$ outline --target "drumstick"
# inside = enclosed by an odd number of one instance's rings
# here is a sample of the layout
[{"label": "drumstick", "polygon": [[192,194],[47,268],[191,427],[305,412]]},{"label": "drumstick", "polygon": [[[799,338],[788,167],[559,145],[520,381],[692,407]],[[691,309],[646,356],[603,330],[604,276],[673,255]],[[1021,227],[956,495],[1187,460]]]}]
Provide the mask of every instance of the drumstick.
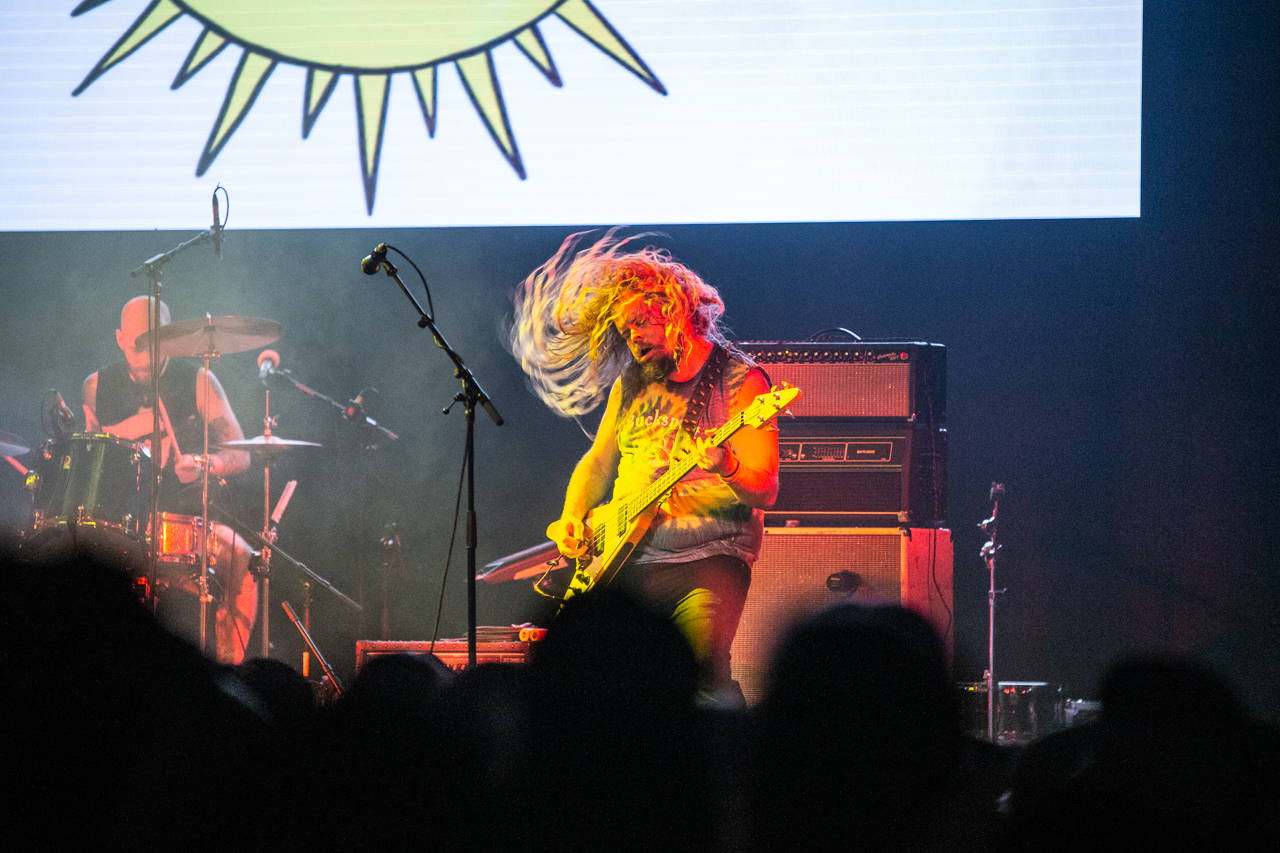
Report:
[{"label": "drumstick", "polygon": [[[167,410],[162,399],[158,397],[158,401],[162,424],[166,434],[162,438],[161,445],[164,449],[171,441],[176,465],[176,461],[181,455],[180,450],[176,441],[172,425],[167,414]],[[161,467],[164,467],[167,462],[162,449]]]}]

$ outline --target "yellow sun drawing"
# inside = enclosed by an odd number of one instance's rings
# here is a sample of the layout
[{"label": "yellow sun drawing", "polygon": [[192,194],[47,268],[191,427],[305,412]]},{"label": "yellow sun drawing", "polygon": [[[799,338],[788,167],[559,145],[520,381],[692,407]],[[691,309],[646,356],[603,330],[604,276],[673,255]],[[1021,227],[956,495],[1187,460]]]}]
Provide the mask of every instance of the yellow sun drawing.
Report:
[{"label": "yellow sun drawing", "polygon": [[[204,174],[241,124],[277,63],[300,65],[307,69],[302,115],[302,135],[305,139],[343,74],[353,77],[359,150],[368,213],[372,213],[392,75],[404,73],[412,80],[430,137],[435,137],[437,76],[440,65],[453,62],[472,103],[497,146],[522,180],[525,174],[500,89],[491,50],[511,40],[557,88],[563,84],[537,25],[554,15],[661,94],[667,90],[638,55],[588,0],[384,0],[372,4],[339,0],[153,0],[71,94],[77,95],[184,14],[204,25],[170,88],[178,89],[230,44],[243,50],[195,173]],[[110,0],[83,0],[70,14],[76,17]]]}]

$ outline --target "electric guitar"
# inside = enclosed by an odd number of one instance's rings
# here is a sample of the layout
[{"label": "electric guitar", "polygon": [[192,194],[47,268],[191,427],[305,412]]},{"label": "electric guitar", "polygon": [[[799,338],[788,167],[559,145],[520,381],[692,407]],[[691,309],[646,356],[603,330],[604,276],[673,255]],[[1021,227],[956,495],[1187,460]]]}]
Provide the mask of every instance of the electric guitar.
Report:
[{"label": "electric guitar", "polygon": [[[573,577],[564,595],[565,600],[589,590],[597,584],[608,585],[646,533],[657,513],[661,501],[682,478],[696,466],[696,455],[690,454],[676,462],[660,477],[639,493],[593,509],[586,518],[586,552],[578,558]],[[784,382],[781,387],[776,386],[769,392],[759,395],[743,410],[729,420],[712,435],[711,444],[718,447],[744,426],[760,429],[801,394],[799,389]]]}]

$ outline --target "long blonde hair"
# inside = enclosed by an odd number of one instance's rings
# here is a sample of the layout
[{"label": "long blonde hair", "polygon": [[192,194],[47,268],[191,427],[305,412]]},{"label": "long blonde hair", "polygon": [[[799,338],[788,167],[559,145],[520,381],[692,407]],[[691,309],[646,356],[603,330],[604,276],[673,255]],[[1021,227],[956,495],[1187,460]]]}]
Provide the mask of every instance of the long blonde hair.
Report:
[{"label": "long blonde hair", "polygon": [[509,331],[510,348],[529,378],[531,387],[546,404],[564,416],[576,417],[593,411],[607,396],[613,383],[635,363],[617,326],[629,297],[636,296],[647,306],[661,311],[669,350],[677,354],[686,351],[695,335],[720,343],[727,343],[717,324],[725,309],[718,292],[687,267],[673,260],[667,251],[650,246],[628,250],[627,245],[653,235],[645,233],[619,239],[616,226],[588,248],[573,252],[586,231],[570,235],[551,258],[531,273],[516,291],[514,321]]}]

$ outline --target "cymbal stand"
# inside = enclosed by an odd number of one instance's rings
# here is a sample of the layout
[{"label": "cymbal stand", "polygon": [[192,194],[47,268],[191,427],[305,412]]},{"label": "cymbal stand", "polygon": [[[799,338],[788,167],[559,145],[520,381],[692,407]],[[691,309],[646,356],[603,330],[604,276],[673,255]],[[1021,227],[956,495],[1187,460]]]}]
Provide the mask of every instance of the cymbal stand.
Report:
[{"label": "cymbal stand", "polygon": [[[262,650],[261,657],[270,658],[270,566],[271,548],[263,548],[260,553],[259,572],[261,603],[258,608],[261,616]],[[263,539],[269,542],[275,542],[275,531],[271,521],[270,492],[271,454],[268,449],[264,454],[264,490]],[[264,380],[264,435],[269,446],[274,420],[270,415],[270,391]]]},{"label": "cymbal stand", "polygon": [[[309,387],[295,378],[288,369],[272,369],[267,375],[281,377],[290,383],[298,390],[333,407],[345,421],[357,424],[360,444],[358,461],[359,469],[355,490],[358,513],[356,525],[362,547],[358,553],[357,598],[364,602],[365,554],[363,544],[367,531],[367,493],[369,454],[378,449],[380,440],[397,441],[399,436],[367,415],[363,407],[364,394],[373,389],[366,389],[345,404]],[[360,615],[360,635],[366,635],[364,609],[359,609]]]},{"label": "cymbal stand", "polygon": [[[311,628],[311,609],[313,601],[313,596],[310,582],[305,580],[301,583],[303,590],[303,625],[309,635]],[[302,674],[304,678],[309,678],[309,673],[310,651],[303,651]]]},{"label": "cymbal stand", "polygon": [[988,662],[984,678],[987,694],[987,736],[989,742],[995,743],[996,739],[995,727],[997,682],[994,670],[994,649],[996,596],[1006,591],[995,589],[995,570],[997,554],[1001,546],[997,544],[998,508],[999,501],[1004,495],[1004,488],[1003,484],[992,482],[989,499],[993,502],[992,516],[977,525],[991,538],[981,547],[981,554],[990,573],[989,608]]},{"label": "cymbal stand", "polygon": [[[202,652],[207,651],[207,620],[208,606],[212,599],[209,590],[208,578],[209,558],[209,503],[208,490],[210,469],[209,458],[209,418],[212,385],[211,360],[221,357],[216,348],[205,345],[200,355],[203,362],[205,374],[203,414],[201,418],[203,426],[203,445],[201,471],[202,522],[201,527],[201,572],[199,584],[200,616],[200,648]],[[206,337],[211,338],[213,330],[212,314],[206,312]],[[234,596],[234,590],[226,590],[224,594]]]},{"label": "cymbal stand", "polygon": [[[146,575],[147,603],[153,610],[156,605],[154,592],[158,575],[161,465],[159,394],[160,369],[158,363],[160,316],[161,285],[163,266],[174,257],[189,248],[212,240],[217,230],[216,225],[165,252],[154,256],[133,269],[130,274],[132,279],[144,274],[148,280],[149,312],[148,316],[149,362],[151,369],[151,396],[153,415],[149,459],[150,498],[148,528],[150,532]],[[200,649],[204,649],[204,628],[202,620]]]},{"label": "cymbal stand", "polygon": [[[431,330],[434,341],[446,354],[454,364],[454,376],[462,380],[463,388],[454,398],[454,403],[463,402],[466,420],[465,457],[467,476],[467,505],[466,528],[468,632],[468,667],[476,667],[476,555],[477,535],[474,478],[475,465],[474,442],[475,409],[477,404],[483,407],[497,427],[505,423],[493,403],[456,351],[451,348],[436,325],[432,316],[425,312],[398,275],[398,270],[385,256],[385,250],[390,249],[409,259],[395,247],[383,244],[374,250],[376,256],[380,249],[383,253],[378,259],[387,276],[393,278],[419,314],[418,327]],[[451,403],[443,410],[446,415],[452,407]],[[371,275],[377,268],[366,269]]]}]

